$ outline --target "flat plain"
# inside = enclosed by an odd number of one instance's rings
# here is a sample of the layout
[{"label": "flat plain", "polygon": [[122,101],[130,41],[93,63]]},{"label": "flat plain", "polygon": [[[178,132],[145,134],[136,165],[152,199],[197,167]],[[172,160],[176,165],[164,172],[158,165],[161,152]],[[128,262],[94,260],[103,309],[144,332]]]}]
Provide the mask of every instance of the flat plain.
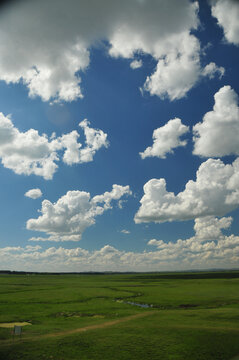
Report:
[{"label": "flat plain", "polygon": [[[36,360],[40,359],[67,360],[132,360],[137,359],[166,360],[230,360],[239,356],[239,271],[224,271],[220,272],[123,274],[64,274],[60,275],[42,274],[0,274],[0,360]],[[14,323],[26,323],[22,328],[22,336],[13,336],[12,331]]]}]

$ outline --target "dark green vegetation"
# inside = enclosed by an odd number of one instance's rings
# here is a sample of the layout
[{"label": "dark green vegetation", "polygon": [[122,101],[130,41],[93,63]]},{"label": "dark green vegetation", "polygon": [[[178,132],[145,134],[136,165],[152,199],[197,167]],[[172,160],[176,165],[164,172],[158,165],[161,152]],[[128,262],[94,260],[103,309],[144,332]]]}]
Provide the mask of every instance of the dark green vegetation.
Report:
[{"label": "dark green vegetation", "polygon": [[[225,272],[217,273],[138,274],[92,275],[0,275],[0,323],[29,321],[33,325],[23,327],[23,338],[16,337],[13,343],[10,329],[0,328],[0,360],[33,360],[43,359],[66,360],[138,360],[142,359],[159,360],[227,360],[239,355],[239,272]],[[147,309],[124,303],[128,301],[153,305]]]}]

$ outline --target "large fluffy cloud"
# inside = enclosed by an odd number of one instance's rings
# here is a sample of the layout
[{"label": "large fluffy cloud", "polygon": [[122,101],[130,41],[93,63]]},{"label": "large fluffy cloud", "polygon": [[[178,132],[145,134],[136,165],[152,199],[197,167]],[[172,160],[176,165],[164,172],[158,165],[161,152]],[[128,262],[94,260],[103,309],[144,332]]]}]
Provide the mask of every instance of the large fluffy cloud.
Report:
[{"label": "large fluffy cloud", "polygon": [[[148,1],[141,3],[141,9],[145,12],[139,13],[135,13],[128,23],[123,23],[113,34],[110,38],[111,47],[110,52],[111,56],[119,57],[132,58],[135,53],[145,52],[152,55],[157,63],[156,69],[152,74],[148,76],[142,89],[149,92],[152,95],[156,95],[162,98],[168,97],[171,100],[179,99],[185,96],[190,89],[194,86],[201,76],[207,76],[214,77],[216,73],[222,74],[224,68],[218,68],[214,63],[214,67],[210,66],[206,71],[201,67],[200,60],[200,44],[197,38],[190,33],[190,30],[197,28],[198,22],[197,16],[198,2],[188,2],[182,1],[178,2],[174,1],[166,2],[161,1],[155,2]],[[185,21],[184,25],[181,21]],[[147,28],[143,26],[147,24]]]},{"label": "large fluffy cloud", "polygon": [[235,209],[239,206],[239,157],[231,164],[225,165],[220,159],[210,159],[201,164],[197,172],[195,181],[191,180],[187,183],[184,190],[176,195],[166,190],[166,183],[165,179],[150,179],[144,186],[144,195],[141,200],[141,205],[135,216],[135,223],[148,222],[161,222],[179,220],[188,220],[211,215],[214,216],[221,216]]},{"label": "large fluffy cloud", "polygon": [[123,186],[115,184],[110,192],[106,192],[101,195],[97,195],[91,198],[89,192],[79,191],[69,191],[55,203],[51,203],[48,199],[42,202],[41,215],[36,219],[29,219],[27,222],[27,229],[44,232],[48,234],[49,238],[33,238],[30,240],[38,241],[42,240],[61,241],[71,240],[75,241],[80,240],[81,236],[85,229],[95,224],[95,218],[103,213],[112,207],[111,203],[114,200],[120,200],[124,195],[131,194],[129,186]]},{"label": "large fluffy cloud", "polygon": [[223,29],[226,40],[236,45],[239,45],[239,24],[238,20],[239,16],[239,4],[237,0],[211,0],[211,5],[212,15],[217,18],[218,23]]},{"label": "large fluffy cloud", "polygon": [[[87,69],[90,63],[90,52],[93,46],[98,45],[101,40],[109,42],[109,54],[114,57],[121,57],[133,59],[136,53],[138,57],[142,52],[152,55],[158,63],[155,73],[147,78],[144,89],[161,97],[167,96],[171,99],[177,99],[183,97],[198,80],[202,71],[200,63],[200,44],[196,37],[190,32],[198,26],[197,12],[198,8],[198,3],[187,0],[156,1],[152,0],[143,1],[139,0],[100,0],[70,0],[66,3],[62,0],[43,1],[31,0],[23,0],[18,2],[14,2],[3,10],[0,17],[0,79],[9,83],[23,81],[28,88],[30,96],[40,96],[44,101],[53,100],[71,101],[83,96],[81,86],[80,74]],[[132,68],[142,63],[131,62]]]},{"label": "large fluffy cloud", "polygon": [[144,87],[145,90],[149,91],[151,95],[156,95],[162,98],[167,96],[172,100],[179,99],[185,96],[198,80],[201,74],[200,57],[200,44],[196,37],[193,36],[188,33],[183,33],[174,37],[169,44],[169,50],[164,57],[162,53],[158,53],[158,61],[156,71],[151,76],[147,77]]},{"label": "large fluffy cloud", "polygon": [[141,158],[144,159],[147,157],[151,157],[155,156],[161,158],[166,158],[166,153],[173,153],[173,149],[174,149],[180,146],[186,146],[187,142],[186,140],[180,140],[180,137],[189,131],[189,127],[183,125],[179,118],[172,119],[174,120],[169,120],[167,124],[153,131],[153,143],[152,147],[147,147],[144,152],[140,153]]},{"label": "large fluffy cloud", "polygon": [[239,117],[238,96],[230,86],[223,86],[215,95],[215,104],[212,111],[205,114],[203,121],[193,126],[195,147],[194,148],[194,154],[207,157],[214,156],[223,156],[233,154],[239,155]]},{"label": "large fluffy cloud", "polygon": [[58,166],[55,162],[59,160],[59,152],[64,150],[63,157],[63,161],[69,165],[92,161],[95,152],[103,146],[108,147],[107,136],[102,130],[97,130],[89,127],[89,123],[85,120],[79,124],[84,131],[86,139],[85,147],[82,148],[82,144],[78,142],[79,134],[76,130],[57,138],[53,136],[50,139],[44,134],[40,136],[37,130],[31,129],[25,132],[20,132],[13,124],[10,118],[0,113],[0,156],[3,166],[12,170],[18,174],[22,174],[29,175],[33,174],[41,176],[48,180],[52,178]]}]

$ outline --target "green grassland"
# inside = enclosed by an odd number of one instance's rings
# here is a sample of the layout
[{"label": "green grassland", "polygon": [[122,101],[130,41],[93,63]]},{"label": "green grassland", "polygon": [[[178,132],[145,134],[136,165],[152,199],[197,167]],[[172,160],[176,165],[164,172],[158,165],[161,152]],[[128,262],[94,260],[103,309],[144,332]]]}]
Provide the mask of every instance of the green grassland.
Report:
[{"label": "green grassland", "polygon": [[[0,274],[0,323],[21,322],[28,322],[33,325],[23,327],[22,339],[18,336],[13,337],[9,328],[0,328],[0,360],[35,360],[42,359],[65,360],[132,360],[137,359],[164,360],[230,360],[239,355],[239,271],[228,272],[148,274],[62,275],[20,274],[22,275]],[[151,305],[145,308],[126,303],[131,302]]]}]

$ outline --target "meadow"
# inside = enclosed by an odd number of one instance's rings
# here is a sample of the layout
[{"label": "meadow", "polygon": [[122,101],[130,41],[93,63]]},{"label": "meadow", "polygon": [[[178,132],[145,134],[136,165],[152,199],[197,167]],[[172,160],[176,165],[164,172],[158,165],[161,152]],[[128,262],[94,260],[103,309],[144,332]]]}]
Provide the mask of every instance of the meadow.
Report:
[{"label": "meadow", "polygon": [[0,327],[0,360],[36,360],[40,359],[63,360],[137,360],[142,359],[159,360],[230,360],[239,358],[239,271],[219,272],[128,274],[66,274],[62,275],[40,274],[0,274],[0,325],[21,322],[29,324],[22,327],[22,336],[12,336],[12,327]]}]

